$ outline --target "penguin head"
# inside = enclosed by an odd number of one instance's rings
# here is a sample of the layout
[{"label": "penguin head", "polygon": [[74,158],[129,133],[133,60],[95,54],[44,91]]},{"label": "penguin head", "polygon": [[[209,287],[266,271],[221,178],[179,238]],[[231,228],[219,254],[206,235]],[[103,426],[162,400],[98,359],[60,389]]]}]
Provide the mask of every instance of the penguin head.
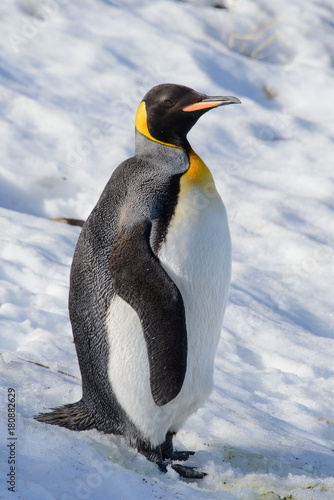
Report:
[{"label": "penguin head", "polygon": [[186,138],[187,134],[201,116],[209,110],[219,106],[242,102],[235,97],[227,96],[208,96],[185,86],[173,84],[162,84],[154,87],[145,95],[138,109],[136,117],[136,130],[143,135],[152,140],[164,144],[188,149],[189,144]]}]

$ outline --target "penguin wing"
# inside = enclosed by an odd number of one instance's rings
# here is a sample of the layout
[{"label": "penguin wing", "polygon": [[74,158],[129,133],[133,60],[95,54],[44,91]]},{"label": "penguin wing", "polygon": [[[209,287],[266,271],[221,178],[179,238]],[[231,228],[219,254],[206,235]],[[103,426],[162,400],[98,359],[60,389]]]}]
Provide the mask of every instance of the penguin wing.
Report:
[{"label": "penguin wing", "polygon": [[145,219],[123,228],[117,237],[111,249],[110,264],[110,270],[115,292],[135,310],[140,319],[147,347],[150,372],[150,383],[152,395],[155,403],[159,406],[163,406],[176,397],[182,387],[186,372],[187,354],[187,340],[185,314],[183,299],[177,287],[162,267],[159,260],[154,254],[150,245],[150,236],[152,225],[151,220]]}]

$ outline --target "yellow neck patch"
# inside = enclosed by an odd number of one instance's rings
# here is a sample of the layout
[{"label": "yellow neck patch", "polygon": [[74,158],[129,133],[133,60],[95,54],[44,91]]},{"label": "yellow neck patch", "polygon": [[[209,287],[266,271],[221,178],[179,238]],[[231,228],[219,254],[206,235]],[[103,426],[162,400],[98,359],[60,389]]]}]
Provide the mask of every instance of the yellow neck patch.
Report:
[{"label": "yellow neck patch", "polygon": [[[190,166],[186,173],[182,176],[181,180],[183,189],[189,189],[192,187],[205,187],[209,185],[214,185],[213,177],[209,169],[200,157],[191,149],[187,153],[190,160]],[[149,139],[160,144],[177,148],[182,150],[184,149],[172,144],[165,143],[154,138],[149,132],[147,124],[147,116],[146,105],[144,101],[142,101],[138,108],[136,115],[135,124],[137,131]]]},{"label": "yellow neck patch", "polygon": [[190,160],[190,166],[186,173],[183,176],[189,184],[205,185],[213,182],[213,178],[211,173],[209,169],[200,157],[191,149],[188,153]]}]

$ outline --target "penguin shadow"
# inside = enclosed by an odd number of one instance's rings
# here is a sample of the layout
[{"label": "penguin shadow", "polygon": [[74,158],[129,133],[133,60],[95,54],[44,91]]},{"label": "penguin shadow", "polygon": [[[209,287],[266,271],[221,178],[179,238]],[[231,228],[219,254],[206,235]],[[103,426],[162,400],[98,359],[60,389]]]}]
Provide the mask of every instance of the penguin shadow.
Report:
[{"label": "penguin shadow", "polygon": [[285,481],[294,477],[297,485],[302,477],[312,490],[324,473],[331,474],[330,466],[326,465],[321,450],[300,449],[296,448],[289,450],[285,450],[284,455],[269,448],[244,448],[227,444],[220,439],[215,440],[211,436],[210,441],[203,443],[202,449],[196,452],[198,466],[208,474],[198,485],[210,489],[222,489],[227,490],[231,487],[235,486],[236,482],[244,485],[252,483],[254,489],[258,488],[263,490],[267,487],[272,488],[274,484],[278,485],[280,480]]},{"label": "penguin shadow", "polygon": [[279,460],[260,452],[226,444],[218,440],[217,442],[211,442],[206,444],[207,450],[202,452],[204,458],[213,462],[216,469],[216,473],[218,474],[231,468],[238,471],[244,475],[252,474],[256,473],[263,474],[273,473],[282,476],[287,476],[295,468],[283,463]]},{"label": "penguin shadow", "polygon": [[[272,491],[273,483],[272,479],[274,476],[278,480],[286,480],[292,476],[307,476],[311,482],[316,481],[316,477],[321,475],[316,473],[312,474],[308,473],[305,467],[309,463],[310,457],[307,453],[296,456],[287,454],[285,459],[276,459],[271,450],[257,450],[244,448],[226,444],[220,440],[214,442],[211,438],[210,442],[205,442],[201,448],[196,453],[197,460],[196,465],[207,474],[203,480],[197,483],[198,487],[203,489],[215,491],[219,490],[230,491],[238,485],[248,487],[251,485],[254,490],[265,491]],[[319,461],[319,457],[313,457],[314,459]]]}]

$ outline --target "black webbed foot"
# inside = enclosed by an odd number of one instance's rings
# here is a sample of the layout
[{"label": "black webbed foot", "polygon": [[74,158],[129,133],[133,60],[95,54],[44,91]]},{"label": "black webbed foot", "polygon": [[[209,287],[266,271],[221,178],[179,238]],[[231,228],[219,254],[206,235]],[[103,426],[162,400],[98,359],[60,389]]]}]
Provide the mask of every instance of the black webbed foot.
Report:
[{"label": "black webbed foot", "polygon": [[163,458],[166,459],[172,460],[172,461],[176,460],[181,461],[185,461],[189,459],[189,457],[195,454],[195,452],[191,451],[178,451],[174,450],[171,454],[165,455],[167,454],[163,454]]},{"label": "black webbed foot", "polygon": [[173,443],[173,438],[174,434],[170,432],[166,434],[166,438],[165,441],[161,446],[161,451],[163,459],[184,461],[188,460],[189,456],[195,454],[195,452],[191,451],[178,451],[174,450]]},{"label": "black webbed foot", "polygon": [[171,467],[182,477],[189,479],[203,479],[207,474],[204,472],[200,471],[196,468],[194,467],[190,467],[178,464],[172,464]]},{"label": "black webbed foot", "polygon": [[[185,461],[189,459],[189,457],[196,453],[192,451],[178,451],[174,450],[173,443],[173,439],[174,433],[167,433],[165,442],[161,446],[161,452],[165,463],[169,463],[174,460],[181,461]],[[200,479],[204,478],[207,474],[198,470],[194,467],[185,466],[180,464],[171,464],[171,467],[182,477],[189,479]]]},{"label": "black webbed foot", "polygon": [[153,448],[147,443],[143,441],[138,441],[137,446],[138,451],[144,455],[148,460],[157,464],[162,473],[167,473],[167,465],[170,465],[181,477],[189,479],[203,479],[207,474],[196,469],[198,468],[186,466],[179,464],[172,464],[171,462],[175,460],[182,461],[186,461],[190,456],[196,453],[192,451],[174,451],[172,442],[173,434],[168,432],[165,442],[160,446]]}]

